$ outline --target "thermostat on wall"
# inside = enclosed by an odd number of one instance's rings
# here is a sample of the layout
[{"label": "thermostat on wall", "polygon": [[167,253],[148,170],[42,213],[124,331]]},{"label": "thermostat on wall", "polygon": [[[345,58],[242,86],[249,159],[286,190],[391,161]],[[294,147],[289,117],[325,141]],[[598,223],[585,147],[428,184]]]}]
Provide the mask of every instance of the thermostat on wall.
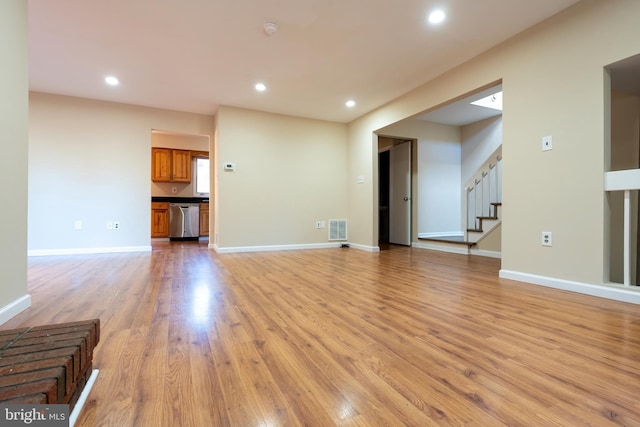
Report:
[{"label": "thermostat on wall", "polygon": [[236,167],[235,163],[227,162],[225,163],[224,164],[224,170],[227,171],[235,171]]}]

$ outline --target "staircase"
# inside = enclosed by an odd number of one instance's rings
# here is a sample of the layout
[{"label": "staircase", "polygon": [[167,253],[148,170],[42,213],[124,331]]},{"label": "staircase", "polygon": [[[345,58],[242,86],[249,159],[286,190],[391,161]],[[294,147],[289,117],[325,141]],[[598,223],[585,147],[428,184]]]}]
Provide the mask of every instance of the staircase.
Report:
[{"label": "staircase", "polygon": [[501,219],[499,215],[499,208],[503,204],[500,202],[491,202],[490,205],[491,216],[476,216],[475,221],[477,225],[476,228],[467,228],[467,236],[466,240],[471,243],[476,243],[488,232],[492,230],[501,223]]},{"label": "staircase", "polygon": [[480,253],[476,248],[477,244],[499,227],[501,223],[502,189],[502,155],[500,146],[486,161],[463,189],[465,206],[464,206],[466,229],[463,236],[454,236],[426,237],[420,238],[420,247],[451,252],[467,254]]},{"label": "staircase", "polygon": [[501,222],[502,190],[502,160],[501,147],[499,147],[488,159],[479,170],[466,187],[466,209],[467,227],[464,240],[470,243],[477,243],[498,226]]}]

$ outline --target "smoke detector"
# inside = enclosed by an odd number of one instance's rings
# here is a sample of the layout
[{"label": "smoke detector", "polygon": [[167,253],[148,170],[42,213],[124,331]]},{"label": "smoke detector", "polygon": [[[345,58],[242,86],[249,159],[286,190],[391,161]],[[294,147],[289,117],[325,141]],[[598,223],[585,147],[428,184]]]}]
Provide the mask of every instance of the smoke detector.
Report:
[{"label": "smoke detector", "polygon": [[268,35],[270,36],[274,34],[278,31],[278,25],[274,23],[270,22],[264,24],[264,32]]}]

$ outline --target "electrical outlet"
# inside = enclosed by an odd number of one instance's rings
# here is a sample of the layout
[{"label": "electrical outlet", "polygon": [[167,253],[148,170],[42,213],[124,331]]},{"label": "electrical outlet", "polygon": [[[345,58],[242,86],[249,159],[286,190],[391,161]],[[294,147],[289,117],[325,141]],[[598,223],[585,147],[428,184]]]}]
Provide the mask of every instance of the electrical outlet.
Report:
[{"label": "electrical outlet", "polygon": [[320,229],[321,227],[321,221],[316,221],[315,226],[316,229]]},{"label": "electrical outlet", "polygon": [[107,222],[106,227],[108,230],[112,230],[113,228],[113,222]]},{"label": "electrical outlet", "polygon": [[547,232],[542,232],[542,237],[541,242],[542,246],[552,246],[552,232],[546,231]]},{"label": "electrical outlet", "polygon": [[75,220],[74,225],[74,229],[77,230],[81,230],[82,228],[82,221],[80,220]]},{"label": "electrical outlet", "polygon": [[119,221],[114,221],[113,224],[113,229],[120,229],[120,225]]}]

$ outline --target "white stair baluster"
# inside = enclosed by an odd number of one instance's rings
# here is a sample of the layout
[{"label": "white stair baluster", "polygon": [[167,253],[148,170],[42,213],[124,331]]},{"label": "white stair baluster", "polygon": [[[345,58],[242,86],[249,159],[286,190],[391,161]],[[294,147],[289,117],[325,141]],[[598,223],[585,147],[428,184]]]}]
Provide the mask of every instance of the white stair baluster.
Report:
[{"label": "white stair baluster", "polygon": [[482,215],[480,216],[489,217],[490,215],[490,192],[491,186],[490,177],[488,172],[483,172],[482,177],[483,184],[482,205]]},{"label": "white stair baluster", "polygon": [[475,200],[474,229],[479,229],[479,220],[476,218],[482,216],[482,196],[483,192],[482,188],[482,180],[478,178],[475,182],[475,189],[476,187],[475,196]]},{"label": "white stair baluster", "polygon": [[475,229],[475,187],[468,187],[467,190],[467,229]]},{"label": "white stair baluster", "polygon": [[623,281],[625,286],[631,286],[631,195],[630,190],[624,190],[624,226],[624,243],[623,253],[624,258],[623,265]]},{"label": "white stair baluster", "polygon": [[497,160],[496,169],[496,196],[497,194],[496,202],[501,204],[502,200],[502,157],[498,156]]}]

